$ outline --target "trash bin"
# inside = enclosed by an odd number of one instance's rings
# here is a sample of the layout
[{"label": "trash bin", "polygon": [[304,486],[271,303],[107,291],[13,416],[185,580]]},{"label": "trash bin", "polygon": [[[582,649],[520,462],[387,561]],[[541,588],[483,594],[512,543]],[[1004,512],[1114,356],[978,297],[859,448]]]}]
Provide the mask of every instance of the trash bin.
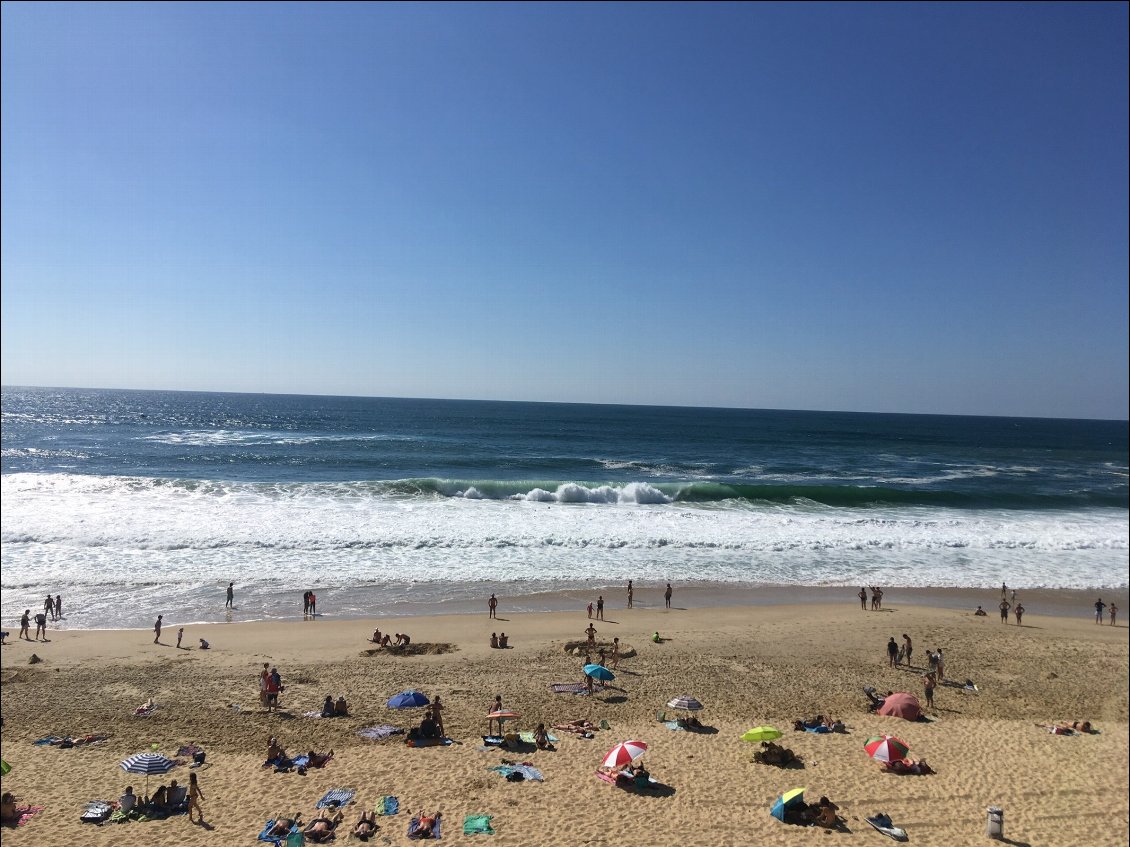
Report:
[{"label": "trash bin", "polygon": [[1003,810],[999,807],[992,806],[987,808],[987,822],[986,835],[991,838],[998,840],[1003,839]]}]

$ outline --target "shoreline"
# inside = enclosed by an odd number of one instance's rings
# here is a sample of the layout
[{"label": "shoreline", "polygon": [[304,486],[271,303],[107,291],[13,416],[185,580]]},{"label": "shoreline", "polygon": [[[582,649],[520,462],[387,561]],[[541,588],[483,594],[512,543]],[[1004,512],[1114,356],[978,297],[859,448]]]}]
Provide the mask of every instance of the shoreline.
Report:
[{"label": "shoreline", "polygon": [[[411,603],[395,602],[386,607],[353,608],[342,611],[332,603],[337,594],[317,590],[320,596],[317,620],[349,622],[453,616],[471,618],[486,616],[486,600],[492,592],[498,595],[501,610],[511,614],[530,615],[561,613],[585,614],[586,605],[604,595],[607,612],[626,608],[625,586],[533,592],[509,597],[505,592],[509,583],[483,585],[481,598],[459,598]],[[805,586],[766,584],[691,583],[674,585],[673,605],[680,609],[806,605],[830,606],[858,604],[857,587]],[[1123,609],[1130,607],[1130,592],[1126,589],[1015,589],[1029,615],[1089,619],[1093,614],[1093,605],[1098,597]],[[883,604],[970,611],[980,605],[991,616],[996,616],[1001,590],[954,587],[884,587]],[[252,623],[302,623],[299,591],[293,596],[293,614],[245,616],[238,604],[231,613],[222,611],[212,620],[177,620],[174,613],[155,604],[149,620],[165,615],[165,628],[215,626]],[[66,604],[67,615],[59,621],[48,621],[48,632],[85,632],[146,631],[151,627],[81,626],[83,613]],[[638,610],[663,610],[663,583],[644,582],[636,586],[634,607]],[[4,616],[9,632],[19,633],[17,604],[8,603]],[[34,628],[34,616],[43,606],[31,605]],[[222,588],[216,598],[222,603]],[[243,592],[237,589],[237,604]]]}]

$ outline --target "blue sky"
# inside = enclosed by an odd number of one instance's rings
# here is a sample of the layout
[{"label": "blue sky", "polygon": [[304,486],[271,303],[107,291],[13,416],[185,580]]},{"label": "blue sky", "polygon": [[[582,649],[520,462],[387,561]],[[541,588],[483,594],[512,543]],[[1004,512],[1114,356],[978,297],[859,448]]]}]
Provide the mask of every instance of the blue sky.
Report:
[{"label": "blue sky", "polygon": [[844,4],[4,4],[2,15],[2,382],[8,384],[1083,417],[1128,417],[1128,17],[1126,4]]}]

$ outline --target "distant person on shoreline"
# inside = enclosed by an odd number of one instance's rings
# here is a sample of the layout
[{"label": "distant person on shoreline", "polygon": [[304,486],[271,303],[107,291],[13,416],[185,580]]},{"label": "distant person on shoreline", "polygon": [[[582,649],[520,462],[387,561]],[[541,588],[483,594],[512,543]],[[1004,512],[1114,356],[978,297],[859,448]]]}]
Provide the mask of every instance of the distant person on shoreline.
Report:
[{"label": "distant person on shoreline", "polygon": [[934,709],[934,692],[937,682],[935,672],[929,671],[923,677],[926,704],[929,709]]},{"label": "distant person on shoreline", "polygon": [[37,629],[36,630],[35,641],[39,641],[42,633],[43,641],[47,641],[46,637],[47,627],[47,615],[42,612],[36,614],[35,619]]},{"label": "distant person on shoreline", "polygon": [[1022,604],[1017,604],[1014,609],[1014,613],[1016,621],[1016,625],[1022,625],[1022,616],[1025,610]]},{"label": "distant person on shoreline", "polygon": [[666,585],[665,594],[665,608],[669,609],[671,608],[672,588],[671,583],[668,582]]},{"label": "distant person on shoreline", "polygon": [[1101,625],[1103,621],[1104,612],[1106,605],[1100,597],[1094,605],[1095,611],[1095,623]]},{"label": "distant person on shoreline", "polygon": [[1001,596],[1002,601],[1006,600],[1007,596],[1007,584],[1002,581]]},{"label": "distant person on shoreline", "polygon": [[234,583],[230,581],[226,591],[226,599],[225,608],[234,608],[233,604],[234,602]]},{"label": "distant person on shoreline", "polygon": [[29,633],[30,623],[30,610],[25,609],[20,620],[20,629],[19,638],[26,640],[32,640]]},{"label": "distant person on shoreline", "polygon": [[498,602],[496,595],[492,593],[488,603],[489,618],[496,618],[497,614],[496,613]]},{"label": "distant person on shoreline", "polygon": [[912,666],[912,661],[913,646],[912,641],[909,635],[904,633],[902,636],[904,643],[903,648],[905,661],[908,667]]},{"label": "distant person on shoreline", "polygon": [[59,619],[63,618],[61,600],[61,595],[57,594],[55,597],[55,610],[56,618]]},{"label": "distant person on shoreline", "polygon": [[53,620],[55,617],[55,610],[53,596],[48,593],[44,605],[45,614],[50,616]]},{"label": "distant person on shoreline", "polygon": [[1108,611],[1109,615],[1109,626],[1116,626],[1116,621],[1117,607],[1114,603],[1110,603]]},{"label": "distant person on shoreline", "polygon": [[314,592],[310,590],[309,595],[309,610],[311,618],[316,618],[317,614],[316,609],[316,596]]},{"label": "distant person on shoreline", "polygon": [[594,609],[594,604],[590,601],[587,606],[587,616],[590,621],[593,617]]},{"label": "distant person on shoreline", "polygon": [[163,615],[158,614],[153,628],[155,633],[154,644],[159,644],[162,626]]},{"label": "distant person on shoreline", "polygon": [[590,645],[595,645],[595,638],[597,631],[591,623],[585,631],[587,638],[587,643]]},{"label": "distant person on shoreline", "polygon": [[999,606],[1001,621],[1003,623],[1007,623],[1010,609],[1011,607],[1007,600],[1002,598]]},{"label": "distant person on shoreline", "polygon": [[865,611],[867,610],[867,593],[865,588],[861,587],[859,592],[857,596],[859,597],[861,604],[861,609]]},{"label": "distant person on shoreline", "polygon": [[205,650],[210,649],[209,642],[203,638],[199,638],[199,649]]},{"label": "distant person on shoreline", "polygon": [[983,610],[982,606],[978,605],[976,610],[974,613],[975,616],[987,616],[987,613]]},{"label": "distant person on shoreline", "polygon": [[179,649],[181,648],[181,643],[183,638],[184,628],[180,627],[177,634],[176,648]]},{"label": "distant person on shoreline", "polygon": [[896,667],[898,662],[898,655],[899,649],[894,636],[891,636],[886,647],[890,667]]},{"label": "distant person on shoreline", "polygon": [[604,620],[604,604],[603,597],[601,594],[598,598],[596,606],[596,615],[597,619]]},{"label": "distant person on shoreline", "polygon": [[304,618],[308,617],[310,612],[310,594],[311,592],[307,590],[303,594],[303,614]]},{"label": "distant person on shoreline", "polygon": [[633,598],[634,594],[633,587],[633,581],[629,579],[627,587],[627,608],[633,608]]}]

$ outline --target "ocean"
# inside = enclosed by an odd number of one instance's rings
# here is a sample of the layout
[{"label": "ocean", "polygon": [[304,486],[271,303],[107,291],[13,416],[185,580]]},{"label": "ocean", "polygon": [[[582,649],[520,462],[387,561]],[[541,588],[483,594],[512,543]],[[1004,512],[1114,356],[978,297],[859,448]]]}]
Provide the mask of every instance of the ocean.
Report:
[{"label": "ocean", "polygon": [[[313,589],[326,616],[351,617],[478,609],[493,590],[506,597],[507,611],[554,608],[562,594],[622,593],[628,578],[640,586],[857,586],[861,585],[973,587],[1126,588],[1130,536],[1128,422],[664,407],[7,387],[2,390],[0,551],[3,622],[8,626],[49,592],[63,594],[67,628],[150,627],[157,612],[178,623],[301,617],[301,592]],[[236,612],[224,612],[224,588],[236,582]]]}]

